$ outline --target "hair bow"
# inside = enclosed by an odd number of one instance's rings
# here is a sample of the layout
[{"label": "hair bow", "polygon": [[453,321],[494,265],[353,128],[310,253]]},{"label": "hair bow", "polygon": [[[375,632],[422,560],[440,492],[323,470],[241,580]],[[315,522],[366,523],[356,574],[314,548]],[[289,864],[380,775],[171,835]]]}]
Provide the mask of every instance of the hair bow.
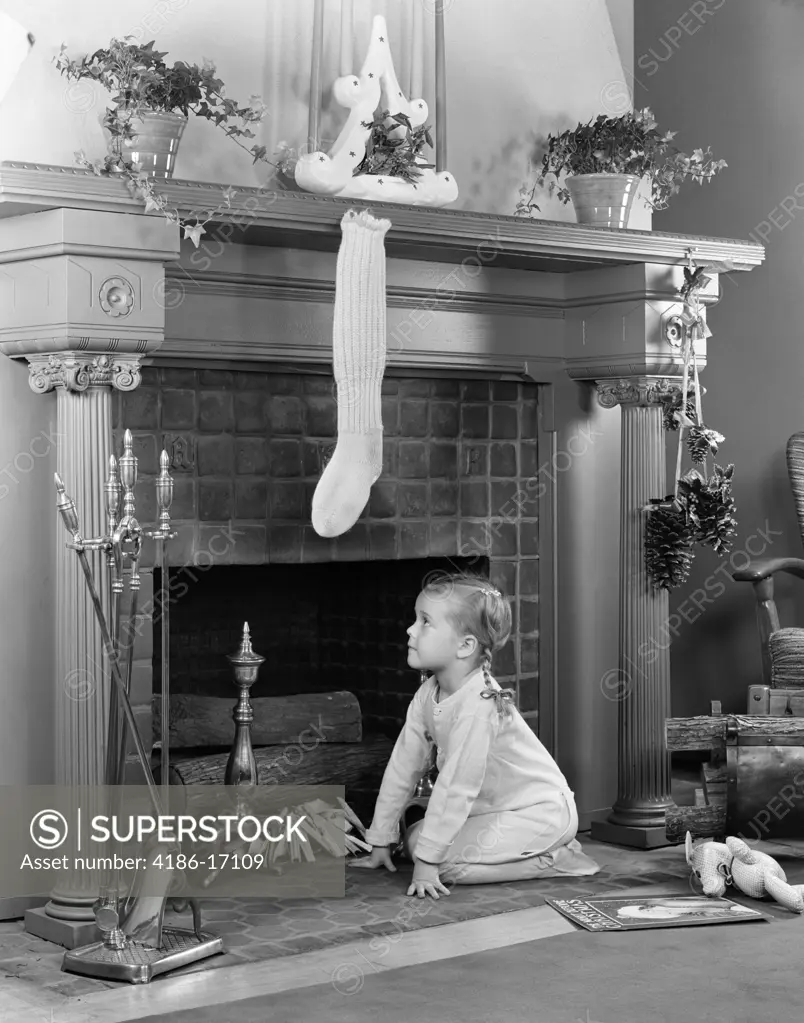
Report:
[{"label": "hair bow", "polygon": [[487,684],[486,688],[481,691],[481,697],[485,699],[494,699],[497,705],[498,712],[500,717],[506,715],[510,716],[512,712],[512,708],[511,704],[515,702],[515,693],[513,689],[495,689]]}]

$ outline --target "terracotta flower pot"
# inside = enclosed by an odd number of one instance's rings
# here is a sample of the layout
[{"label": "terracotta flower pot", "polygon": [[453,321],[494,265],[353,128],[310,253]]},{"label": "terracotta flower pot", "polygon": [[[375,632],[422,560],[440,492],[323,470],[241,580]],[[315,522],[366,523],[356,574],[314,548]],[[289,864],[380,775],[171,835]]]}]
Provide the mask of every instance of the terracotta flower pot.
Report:
[{"label": "terracotta flower pot", "polygon": [[627,227],[632,207],[640,182],[639,176],[601,173],[597,174],[567,175],[566,186],[569,192],[576,212],[577,222],[581,224],[623,229]]},{"label": "terracotta flower pot", "polygon": [[120,151],[123,157],[128,161],[139,164],[150,176],[172,178],[180,141],[188,119],[184,114],[153,111],[143,113],[141,117],[132,120],[132,127],[136,134],[134,138],[122,144]]}]

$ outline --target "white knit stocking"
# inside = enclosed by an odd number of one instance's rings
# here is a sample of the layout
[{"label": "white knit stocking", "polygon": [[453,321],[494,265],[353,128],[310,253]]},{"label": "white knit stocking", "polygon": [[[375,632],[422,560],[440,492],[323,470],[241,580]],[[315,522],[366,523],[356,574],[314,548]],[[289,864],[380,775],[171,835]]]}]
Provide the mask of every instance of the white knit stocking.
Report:
[{"label": "white knit stocking", "polygon": [[371,487],[382,471],[382,443],[381,388],[386,358],[385,256],[384,237],[391,225],[389,220],[375,218],[369,213],[350,210],[341,218],[342,239],[337,258],[333,337],[333,363],[338,405],[338,437],[336,449],[315,490],[312,505],[312,525],[321,537],[336,537],[351,528],[367,504]]}]

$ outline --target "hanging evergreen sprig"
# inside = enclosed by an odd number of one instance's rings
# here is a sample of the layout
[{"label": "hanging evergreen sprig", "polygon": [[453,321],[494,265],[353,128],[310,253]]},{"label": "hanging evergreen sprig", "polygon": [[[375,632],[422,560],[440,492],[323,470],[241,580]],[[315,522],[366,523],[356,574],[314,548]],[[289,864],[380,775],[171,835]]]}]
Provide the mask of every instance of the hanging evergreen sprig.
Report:
[{"label": "hanging evergreen sprig", "polygon": [[[645,565],[650,578],[655,588],[671,590],[687,580],[693,560],[695,545],[709,546],[720,555],[730,552],[736,532],[735,504],[731,490],[734,466],[729,464],[725,469],[715,464],[712,476],[707,475],[707,459],[716,455],[725,436],[705,426],[701,404],[702,392],[693,351],[693,342],[707,338],[710,333],[701,314],[698,293],[712,279],[705,275],[703,267],[694,267],[684,268],[684,285],[679,289],[685,308],[681,318],[684,328],[684,368],[682,388],[664,403],[663,418],[665,430],[679,430],[679,442],[675,492],[670,499],[651,501],[647,507],[649,513],[645,533]],[[695,467],[682,475],[681,469],[685,430],[687,450]],[[693,379],[689,379],[691,366]]]}]

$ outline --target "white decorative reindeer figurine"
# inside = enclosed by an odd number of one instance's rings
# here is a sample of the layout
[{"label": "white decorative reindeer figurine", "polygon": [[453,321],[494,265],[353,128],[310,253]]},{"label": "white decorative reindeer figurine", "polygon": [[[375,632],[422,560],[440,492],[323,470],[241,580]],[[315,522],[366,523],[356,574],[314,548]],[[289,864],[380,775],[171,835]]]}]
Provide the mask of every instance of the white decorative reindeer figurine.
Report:
[{"label": "white decorative reindeer figurine", "polygon": [[337,102],[350,111],[346,124],[328,154],[319,151],[301,156],[295,166],[295,180],[301,189],[322,195],[439,207],[455,201],[458,196],[457,182],[449,172],[422,168],[414,183],[395,176],[368,174],[354,175],[355,169],[364,158],[374,116],[382,96],[384,108],[392,114],[405,114],[414,128],[425,123],[429,112],[426,102],[420,98],[409,100],[404,97],[395,73],[385,19],[377,15],[373,20],[368,52],[359,76],[338,77],[333,86],[333,94]]}]

